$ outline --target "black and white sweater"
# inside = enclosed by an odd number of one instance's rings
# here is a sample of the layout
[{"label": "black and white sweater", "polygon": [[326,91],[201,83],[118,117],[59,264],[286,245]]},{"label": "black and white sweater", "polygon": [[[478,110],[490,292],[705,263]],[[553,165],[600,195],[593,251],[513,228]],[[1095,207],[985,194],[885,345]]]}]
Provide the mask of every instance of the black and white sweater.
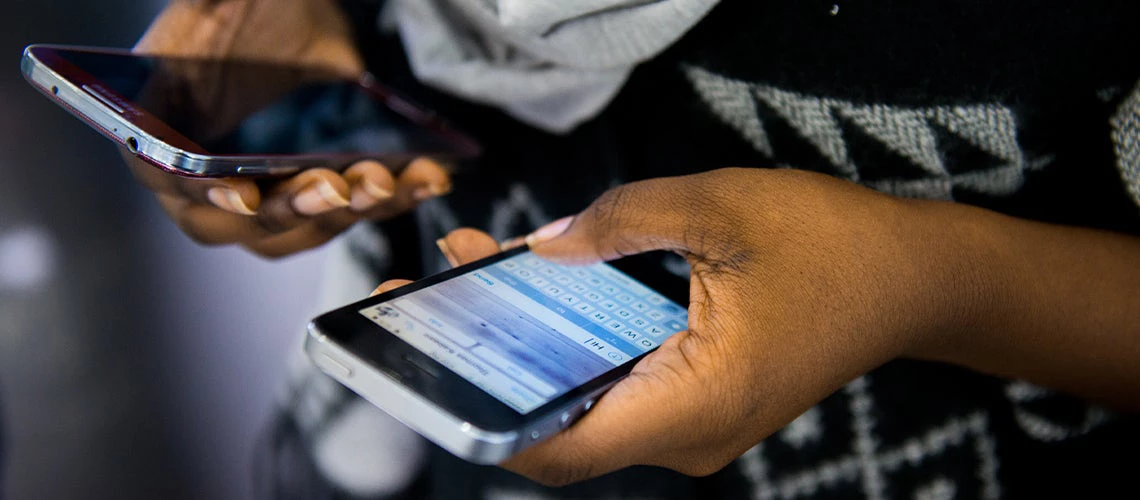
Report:
[{"label": "black and white sweater", "polygon": [[[1140,41],[1131,30],[1140,8],[1135,1],[1060,2],[959,0],[902,1],[726,0],[675,46],[637,69],[616,99],[601,115],[562,137],[531,130],[491,109],[458,101],[419,87],[401,65],[395,40],[371,40],[366,47],[381,75],[439,109],[479,137],[487,151],[480,161],[460,166],[451,196],[424,204],[414,216],[384,224],[382,240],[353,237],[372,246],[356,253],[383,277],[417,277],[444,267],[431,242],[457,226],[481,227],[500,239],[524,233],[549,220],[578,211],[609,186],[644,178],[684,174],[729,166],[806,169],[841,177],[898,196],[954,200],[1025,218],[1140,234]],[[1140,421],[1018,381],[997,379],[950,366],[898,360],[857,379],[711,477],[690,478],[659,469],[635,468],[559,490],[545,489],[497,468],[473,466],[431,447],[393,458],[415,467],[417,479],[394,496],[441,498],[970,498],[1095,497],[1134,494],[1135,448],[1140,442]],[[271,491],[288,497],[303,491],[322,496],[348,495],[311,456],[330,426],[348,425],[338,412],[364,404],[340,390],[314,399],[299,389],[283,414],[268,464],[293,464],[294,476],[271,475]],[[300,402],[338,402],[298,425]]]}]

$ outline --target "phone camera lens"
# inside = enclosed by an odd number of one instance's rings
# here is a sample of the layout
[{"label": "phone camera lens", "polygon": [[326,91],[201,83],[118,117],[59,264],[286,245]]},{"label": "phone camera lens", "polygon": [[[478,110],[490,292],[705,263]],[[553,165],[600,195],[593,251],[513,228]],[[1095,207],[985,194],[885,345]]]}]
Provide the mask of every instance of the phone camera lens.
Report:
[{"label": "phone camera lens", "polygon": [[53,95],[58,95],[59,91],[59,90],[58,86],[53,86],[51,89]]},{"label": "phone camera lens", "polygon": [[133,154],[137,154],[139,151],[139,145],[138,140],[134,137],[129,137],[126,141],[126,145],[129,151]]}]

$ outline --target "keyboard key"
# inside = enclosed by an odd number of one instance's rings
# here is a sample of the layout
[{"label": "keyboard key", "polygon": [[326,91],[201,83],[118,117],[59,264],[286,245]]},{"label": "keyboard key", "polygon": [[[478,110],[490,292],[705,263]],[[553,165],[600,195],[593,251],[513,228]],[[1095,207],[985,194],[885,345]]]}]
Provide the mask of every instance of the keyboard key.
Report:
[{"label": "keyboard key", "polygon": [[513,272],[515,275],[525,280],[529,280],[531,278],[535,277],[535,274],[530,270],[523,268],[521,268]]},{"label": "keyboard key", "polygon": [[626,328],[626,325],[618,321],[614,320],[611,320],[604,324],[608,329],[615,331],[619,331]]},{"label": "keyboard key", "polygon": [[580,283],[574,283],[570,285],[570,289],[576,293],[581,294],[585,294],[589,289]]},{"label": "keyboard key", "polygon": [[633,302],[634,298],[631,295],[624,293],[617,295],[616,299],[620,302],[628,304]]},{"label": "keyboard key", "polygon": [[647,296],[645,300],[651,304],[655,305],[659,305],[663,304],[667,302],[665,298],[659,295],[654,294],[654,295]]},{"label": "keyboard key", "polygon": [[605,285],[605,282],[599,278],[595,276],[591,276],[585,279],[586,283],[595,288],[599,288]]},{"label": "keyboard key", "polygon": [[648,349],[656,348],[658,344],[652,340],[648,338],[643,337],[635,343],[643,348]]},{"label": "keyboard key", "polygon": [[644,302],[634,302],[631,306],[635,311],[640,312],[644,312],[650,309],[650,306]]},{"label": "keyboard key", "polygon": [[508,271],[512,271],[518,268],[519,264],[512,260],[508,260],[500,263],[499,266],[501,268]]},{"label": "keyboard key", "polygon": [[565,275],[558,275],[554,280],[555,282],[565,286],[568,286],[575,281],[572,277]]},{"label": "keyboard key", "polygon": [[665,304],[661,306],[665,311],[667,313],[673,315],[677,315],[685,313],[686,311],[680,307],[674,304]]},{"label": "keyboard key", "polygon": [[639,328],[644,329],[650,325],[650,321],[640,317],[636,317],[628,321],[633,325]]},{"label": "keyboard key", "polygon": [[650,320],[655,321],[660,321],[665,318],[666,315],[660,310],[652,310],[648,312],[647,311],[646,315]]},{"label": "keyboard key", "polygon": [[618,293],[619,289],[612,285],[605,285],[600,288],[602,292],[608,295],[614,295]]},{"label": "keyboard key", "polygon": [[597,302],[605,298],[597,292],[590,291],[584,294],[586,299],[592,302]]},{"label": "keyboard key", "polygon": [[631,342],[635,342],[643,336],[636,331],[632,329],[627,328],[618,333],[620,337]]},{"label": "keyboard key", "polygon": [[571,294],[567,293],[559,297],[559,302],[568,305],[572,306],[578,304],[581,300],[579,298]]},{"label": "keyboard key", "polygon": [[596,323],[603,324],[610,319],[610,316],[604,312],[600,311],[596,311],[588,316],[588,319]]},{"label": "keyboard key", "polygon": [[543,288],[550,284],[550,282],[544,278],[540,277],[536,277],[532,279],[531,278],[530,283],[536,288]]},{"label": "keyboard key", "polygon": [[595,309],[586,302],[581,302],[573,307],[575,310],[584,315],[591,313]]},{"label": "keyboard key", "polygon": [[676,331],[681,331],[687,329],[687,324],[681,322],[676,320],[671,320],[666,322],[665,326],[669,329]]},{"label": "keyboard key", "polygon": [[599,303],[599,307],[609,311],[612,311],[618,308],[618,304],[611,300],[606,300]]},{"label": "keyboard key", "polygon": [[529,267],[537,267],[541,265],[542,261],[538,257],[532,256],[524,259],[523,264]]},{"label": "keyboard key", "polygon": [[657,337],[663,335],[668,332],[666,330],[658,326],[651,326],[644,331],[648,334]]},{"label": "keyboard key", "polygon": [[624,309],[620,309],[615,312],[615,314],[617,317],[628,320],[635,315],[631,311]]},{"label": "keyboard key", "polygon": [[590,272],[585,269],[581,268],[576,268],[571,271],[574,276],[580,279],[584,280],[593,276]]},{"label": "keyboard key", "polygon": [[563,288],[557,285],[550,285],[543,289],[543,292],[553,297],[557,297],[564,293]]}]

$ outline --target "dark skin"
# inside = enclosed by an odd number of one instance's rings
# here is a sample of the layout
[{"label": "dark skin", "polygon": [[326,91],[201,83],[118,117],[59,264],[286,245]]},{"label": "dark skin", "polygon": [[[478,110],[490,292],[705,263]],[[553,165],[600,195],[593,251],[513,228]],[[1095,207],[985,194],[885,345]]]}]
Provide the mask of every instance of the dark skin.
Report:
[{"label": "dark skin", "polygon": [[[1140,411],[1140,265],[1140,240],[1119,234],[1030,222],[955,203],[899,199],[820,174],[786,170],[726,169],[691,176],[644,181],[612,189],[573,219],[554,223],[527,238],[534,252],[565,264],[583,264],[656,249],[674,250],[692,264],[689,329],[669,339],[599,401],[595,408],[570,429],[506,461],[502,466],[547,485],[565,485],[636,464],[663,466],[690,475],[709,475],[850,381],[892,359],[907,358],[948,362],[998,376],[1019,378],[1098,401],[1124,411]],[[487,234],[463,228],[448,235],[440,245],[453,263],[466,263],[500,251]],[[379,290],[387,290],[407,283],[389,280]]]},{"label": "dark skin", "polygon": [[[168,174],[127,153],[123,156],[140,183],[154,192],[169,217],[189,236],[202,244],[217,245],[237,244],[265,257],[285,256],[324,244],[359,220],[383,220],[411,209],[424,200],[451,191],[450,175],[442,165],[427,158],[417,160],[393,174],[392,166],[373,161],[362,161],[341,172],[319,167],[260,186],[250,179],[191,179]],[[136,52],[164,55],[221,58],[236,58],[328,67],[351,77],[360,76],[364,66],[353,44],[349,26],[333,0],[173,0],[155,20],[135,48]],[[207,109],[232,110],[240,108],[241,103],[222,103],[212,88],[196,85],[193,98]]]}]

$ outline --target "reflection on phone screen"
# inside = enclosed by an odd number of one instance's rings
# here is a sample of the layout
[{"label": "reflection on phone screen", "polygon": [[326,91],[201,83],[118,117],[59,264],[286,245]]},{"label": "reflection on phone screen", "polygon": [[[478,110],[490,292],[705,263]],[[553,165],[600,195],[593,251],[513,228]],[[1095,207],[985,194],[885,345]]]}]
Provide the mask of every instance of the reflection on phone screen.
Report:
[{"label": "reflection on phone screen", "polygon": [[360,310],[363,315],[524,415],[578,386],[653,349],[670,336],[687,328],[687,310],[606,263],[583,267],[560,266],[526,252],[422,289]]},{"label": "reflection on phone screen", "polygon": [[210,153],[217,155],[273,156],[332,153],[413,152],[449,151],[453,144],[405,116],[390,109],[379,95],[342,76],[321,68],[304,68],[248,61],[182,59],[81,51],[59,51],[61,56],[99,81],[98,86],[116,93],[160,120]]}]

